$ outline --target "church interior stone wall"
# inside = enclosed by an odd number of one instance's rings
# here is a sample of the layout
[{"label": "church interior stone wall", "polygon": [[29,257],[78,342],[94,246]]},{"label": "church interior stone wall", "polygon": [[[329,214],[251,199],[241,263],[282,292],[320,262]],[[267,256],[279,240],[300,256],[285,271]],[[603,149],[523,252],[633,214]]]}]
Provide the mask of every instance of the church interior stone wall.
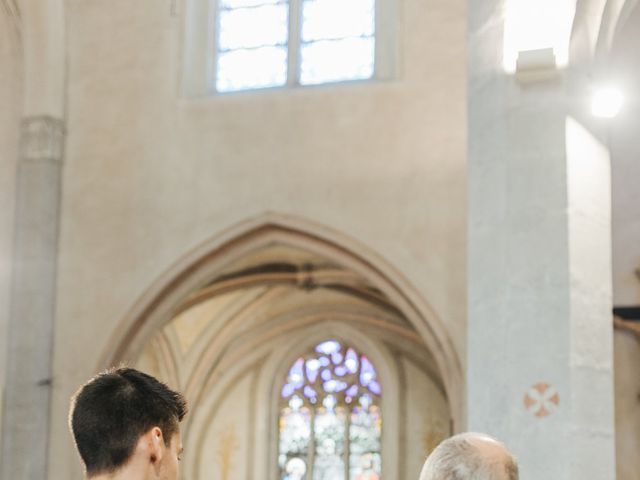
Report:
[{"label": "church interior stone wall", "polygon": [[[612,168],[612,220],[614,305],[622,307],[640,305],[640,191],[636,185],[640,177],[640,143],[638,139],[638,119],[640,115],[640,58],[637,52],[637,46],[640,41],[640,7],[628,9],[614,39],[610,64],[613,77],[624,86],[628,101],[624,110],[610,127],[609,134]],[[617,471],[617,478],[621,480],[640,480],[640,421],[640,376],[636,368],[640,363],[640,333],[620,329],[615,332],[614,340]]]},{"label": "church interior stone wall", "polygon": [[[185,424],[185,476],[190,479],[277,480],[279,387],[291,362],[318,342],[335,339],[354,345],[371,356],[382,377],[383,463],[384,480],[415,480],[425,456],[448,433],[465,428],[466,409],[474,403],[464,396],[468,343],[482,340],[468,338],[469,167],[468,68],[487,68],[469,64],[468,5],[464,0],[385,0],[380,23],[392,38],[384,55],[390,74],[370,81],[204,95],[185,91],[190,43],[189,0],[64,0],[64,61],[45,67],[48,51],[33,52],[38,28],[21,24],[45,25],[35,2],[0,0],[0,354],[0,390],[5,390],[11,299],[11,271],[15,270],[16,178],[22,117],[37,115],[37,91],[46,97],[64,82],[63,104],[64,142],[51,378],[37,379],[52,388],[47,470],[50,478],[81,478],[81,469],[67,425],[68,400],[79,385],[101,368],[123,361],[141,367],[184,392],[192,407]],[[640,115],[639,6],[629,2],[601,1],[608,13],[612,3],[625,6],[623,20],[613,33],[608,66],[627,82],[629,102],[621,117],[607,126],[592,125],[611,156],[613,305],[640,305],[640,223],[638,119]],[[640,351],[639,336],[625,328],[614,332],[616,470],[618,480],[640,480]],[[528,155],[530,125],[522,121],[511,140]],[[478,38],[489,35],[502,18],[477,26]],[[597,2],[577,1],[577,19]],[[264,231],[266,240],[258,245],[242,239]],[[493,148],[492,131],[482,126],[486,149]],[[527,415],[518,396],[519,422]],[[503,192],[484,192],[494,200]],[[522,87],[503,84],[511,93]],[[518,258],[522,266],[536,259]]]},{"label": "church interior stone wall", "polygon": [[[100,356],[108,346],[105,341],[147,288],[180,258],[199,244],[245,220],[269,211],[307,219],[348,236],[382,257],[412,283],[449,329],[458,354],[464,357],[465,163],[464,2],[407,0],[399,3],[398,60],[400,67],[395,78],[387,81],[232,94],[193,99],[180,97],[182,26],[180,13],[173,15],[169,3],[110,1],[67,1],[68,75],[68,128],[64,169],[54,369],[59,378],[54,389],[53,411],[63,411],[75,386],[95,369]],[[75,457],[69,440],[50,444],[50,466],[57,476],[67,476]],[[66,438],[66,419],[54,416],[53,437]]]}]

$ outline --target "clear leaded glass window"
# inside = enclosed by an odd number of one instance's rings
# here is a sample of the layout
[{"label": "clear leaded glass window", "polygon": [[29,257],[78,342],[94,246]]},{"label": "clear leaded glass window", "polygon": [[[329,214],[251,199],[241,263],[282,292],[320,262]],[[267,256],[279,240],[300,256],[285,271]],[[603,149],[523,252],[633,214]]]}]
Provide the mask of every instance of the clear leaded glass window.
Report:
[{"label": "clear leaded glass window", "polygon": [[375,53],[375,10],[376,0],[218,0],[216,41],[215,86],[217,91],[224,92],[298,84],[305,85],[370,78],[374,75]]},{"label": "clear leaded glass window", "polygon": [[375,0],[302,0],[302,19],[300,84],[316,84],[343,80],[366,79],[371,77],[374,72],[375,28]]},{"label": "clear leaded glass window", "polygon": [[281,389],[281,404],[279,424],[279,460],[280,480],[379,480],[381,473],[381,434],[382,422],[379,403],[382,392],[376,370],[368,358],[354,349],[335,340],[329,340],[316,346],[314,351],[297,359],[290,368],[286,380]]},{"label": "clear leaded glass window", "polygon": [[218,91],[230,91],[282,85],[286,83],[287,73],[287,51],[289,2],[285,0],[219,0],[216,87]]}]

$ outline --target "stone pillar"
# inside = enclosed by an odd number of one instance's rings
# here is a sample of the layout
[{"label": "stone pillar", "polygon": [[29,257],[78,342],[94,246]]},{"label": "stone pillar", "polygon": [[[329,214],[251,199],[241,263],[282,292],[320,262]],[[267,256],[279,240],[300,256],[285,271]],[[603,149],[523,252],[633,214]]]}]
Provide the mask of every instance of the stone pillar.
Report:
[{"label": "stone pillar", "polygon": [[7,345],[7,367],[5,379],[5,398],[3,406],[2,455],[0,459],[0,478],[7,479],[41,480],[47,478],[47,459],[48,453],[53,334],[56,290],[56,266],[60,205],[62,160],[64,137],[62,120],[47,116],[36,116],[24,118],[21,129],[21,150],[17,175],[13,265]]},{"label": "stone pillar", "polygon": [[610,230],[610,186],[608,153],[589,131],[572,117],[572,110],[582,97],[570,69],[555,79],[524,85],[503,71],[501,58],[504,22],[502,0],[469,1],[468,115],[469,161],[467,414],[469,430],[487,432],[506,442],[519,458],[522,479],[607,480],[615,479],[612,348]]}]

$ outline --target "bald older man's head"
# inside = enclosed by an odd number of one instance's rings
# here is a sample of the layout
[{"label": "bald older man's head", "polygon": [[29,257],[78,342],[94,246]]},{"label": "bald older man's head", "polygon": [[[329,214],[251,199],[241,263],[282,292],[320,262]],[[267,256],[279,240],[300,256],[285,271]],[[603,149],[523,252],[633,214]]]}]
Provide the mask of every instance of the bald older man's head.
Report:
[{"label": "bald older man's head", "polygon": [[422,470],[419,480],[518,480],[518,467],[514,458],[502,443],[486,435],[477,433],[464,433],[452,437],[442,442],[429,456]]}]

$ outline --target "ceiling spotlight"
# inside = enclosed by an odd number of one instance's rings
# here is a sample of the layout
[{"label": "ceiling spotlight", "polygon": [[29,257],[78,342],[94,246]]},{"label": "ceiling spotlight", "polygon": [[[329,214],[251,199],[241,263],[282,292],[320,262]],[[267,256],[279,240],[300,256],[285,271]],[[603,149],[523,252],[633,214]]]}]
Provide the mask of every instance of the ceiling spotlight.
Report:
[{"label": "ceiling spotlight", "polygon": [[623,104],[624,98],[620,90],[614,87],[604,87],[596,90],[593,95],[591,102],[591,110],[593,115],[600,118],[613,118],[619,114]]}]

